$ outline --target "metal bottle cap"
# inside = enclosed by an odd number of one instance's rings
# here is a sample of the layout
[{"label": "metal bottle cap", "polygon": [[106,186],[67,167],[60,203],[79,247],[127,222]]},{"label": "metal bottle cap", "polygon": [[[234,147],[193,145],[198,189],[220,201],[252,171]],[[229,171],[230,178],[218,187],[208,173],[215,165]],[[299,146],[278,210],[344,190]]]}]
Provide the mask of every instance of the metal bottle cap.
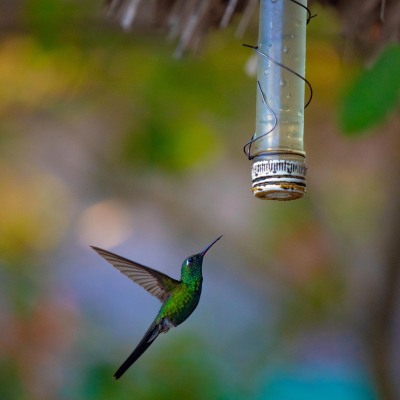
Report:
[{"label": "metal bottle cap", "polygon": [[285,201],[297,199],[302,197],[306,191],[306,172],[307,168],[305,163],[305,159],[299,161],[280,159],[266,159],[268,160],[254,161],[252,169],[252,190],[254,195],[259,198],[269,200],[278,200]]}]

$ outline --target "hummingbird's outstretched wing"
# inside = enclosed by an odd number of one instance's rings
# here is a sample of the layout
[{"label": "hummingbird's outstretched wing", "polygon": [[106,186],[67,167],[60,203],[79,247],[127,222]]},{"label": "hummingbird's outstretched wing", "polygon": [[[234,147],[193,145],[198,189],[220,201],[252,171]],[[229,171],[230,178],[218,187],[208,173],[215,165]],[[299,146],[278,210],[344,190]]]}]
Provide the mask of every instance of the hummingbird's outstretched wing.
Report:
[{"label": "hummingbird's outstretched wing", "polygon": [[103,249],[94,246],[90,246],[108,262],[133,281],[141,286],[154,296],[158,298],[161,302],[165,301],[176,286],[180,284],[180,282],[172,278],[167,275],[138,263]]}]

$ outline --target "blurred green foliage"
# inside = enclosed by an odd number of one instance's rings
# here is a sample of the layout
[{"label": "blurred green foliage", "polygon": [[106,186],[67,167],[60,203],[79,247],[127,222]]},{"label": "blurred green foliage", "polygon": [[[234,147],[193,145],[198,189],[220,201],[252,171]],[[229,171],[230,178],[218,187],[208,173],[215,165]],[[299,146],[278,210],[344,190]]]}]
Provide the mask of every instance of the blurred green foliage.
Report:
[{"label": "blurred green foliage", "polygon": [[9,358],[1,357],[0,362],[0,399],[13,399],[17,400],[29,397],[24,388],[23,382],[21,380],[21,375],[19,369],[18,363],[14,360]]},{"label": "blurred green foliage", "polygon": [[400,45],[396,44],[392,44],[384,49],[378,58],[371,67],[363,71],[346,93],[340,107],[340,123],[344,133],[350,136],[362,133],[383,121],[390,111],[399,106],[400,90]]},{"label": "blurred green foliage", "polygon": [[[7,114],[12,107],[26,107],[32,111],[42,110],[63,119],[68,112],[81,113],[99,107],[111,118],[119,116],[120,120],[109,157],[116,163],[126,163],[127,167],[152,168],[167,171],[181,171],[197,165],[221,150],[220,132],[217,132],[215,122],[222,116],[228,117],[240,112],[242,104],[239,97],[230,96],[235,92],[240,96],[243,91],[253,89],[243,77],[242,67],[248,53],[232,46],[224,47],[224,56],[231,61],[221,65],[219,53],[222,45],[221,38],[216,37],[207,51],[208,58],[189,55],[180,61],[172,58],[173,47],[155,33],[140,37],[126,34],[119,29],[105,30],[106,17],[96,21],[101,9],[96,1],[71,5],[69,1],[64,0],[57,3],[46,0],[30,0],[25,2],[23,10],[23,22],[28,34],[17,36],[4,43],[3,51],[5,59],[0,76],[0,84],[4,84],[0,99],[0,110]],[[154,41],[154,36],[164,43],[163,47]],[[17,74],[19,78],[17,85],[14,78]]]},{"label": "blurred green foliage", "polygon": [[[42,46],[49,50],[54,50],[64,44],[74,41],[81,41],[83,38],[80,32],[85,26],[88,20],[96,14],[96,10],[99,6],[99,2],[91,0],[83,2],[73,2],[66,0],[60,0],[56,2],[49,0],[25,0],[23,4],[22,13],[25,27],[31,35],[35,37],[40,42]],[[73,29],[70,24],[74,24]]]},{"label": "blurred green foliage", "polygon": [[[194,333],[190,336],[182,337],[178,340],[172,340],[168,347],[158,347],[157,354],[151,353],[147,354],[145,358],[151,358],[147,364],[143,358],[141,366],[136,365],[122,378],[117,381],[112,378],[116,365],[98,364],[91,366],[82,380],[82,384],[74,391],[74,399],[79,400],[93,399],[100,400],[116,399],[121,400],[132,398],[137,400],[170,399],[201,400],[206,398],[212,400],[233,400],[237,398],[235,394],[228,391],[211,355],[207,352],[207,348]],[[64,388],[65,394],[61,397],[67,399],[71,398],[71,388]]]}]

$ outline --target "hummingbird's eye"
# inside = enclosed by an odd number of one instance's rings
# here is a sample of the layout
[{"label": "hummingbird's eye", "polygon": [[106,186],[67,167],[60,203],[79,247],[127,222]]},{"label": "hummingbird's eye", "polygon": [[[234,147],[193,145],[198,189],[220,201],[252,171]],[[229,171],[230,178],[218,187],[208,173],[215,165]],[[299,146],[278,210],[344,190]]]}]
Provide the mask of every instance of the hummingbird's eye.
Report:
[{"label": "hummingbird's eye", "polygon": [[188,263],[192,263],[194,261],[194,257],[189,257],[188,259]]}]

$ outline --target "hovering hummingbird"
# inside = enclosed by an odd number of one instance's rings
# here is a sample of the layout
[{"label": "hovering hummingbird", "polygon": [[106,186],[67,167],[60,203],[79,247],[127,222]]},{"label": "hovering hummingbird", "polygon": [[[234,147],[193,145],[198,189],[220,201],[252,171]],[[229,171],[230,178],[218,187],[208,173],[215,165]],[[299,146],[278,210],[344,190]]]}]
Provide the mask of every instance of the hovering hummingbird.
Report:
[{"label": "hovering hummingbird", "polygon": [[199,253],[188,257],[183,261],[181,269],[181,277],[180,281],[174,279],[163,273],[105,250],[92,246],[91,247],[108,262],[133,281],[137,283],[162,302],[162,305],[156,317],[142,339],[134,350],[126,360],[114,374],[114,379],[119,379],[125,372],[146,350],[150,346],[160,333],[165,333],[171,328],[177,326],[186,320],[192,313],[198,305],[202,288],[202,268],[203,258],[206,253],[222,236],[222,234]]}]

